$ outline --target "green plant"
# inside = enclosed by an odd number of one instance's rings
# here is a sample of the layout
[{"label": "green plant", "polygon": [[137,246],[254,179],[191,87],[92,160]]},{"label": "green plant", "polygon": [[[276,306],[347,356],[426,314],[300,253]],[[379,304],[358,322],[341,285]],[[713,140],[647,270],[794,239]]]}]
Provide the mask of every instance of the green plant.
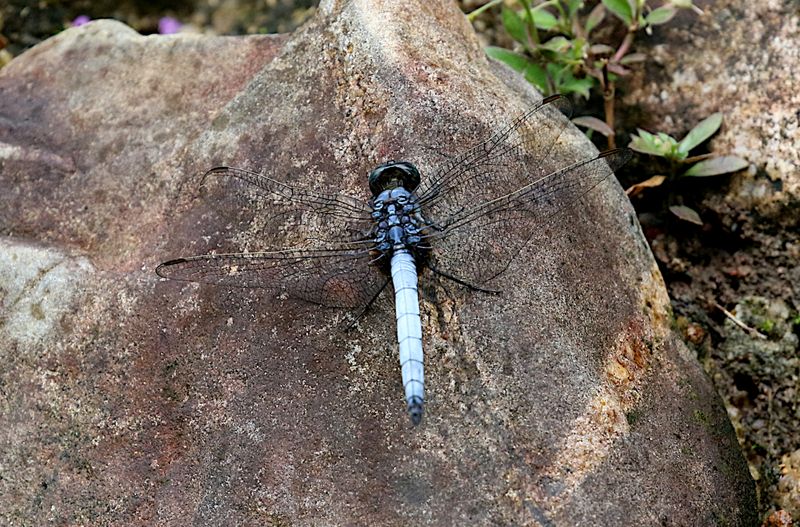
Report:
[{"label": "green plant", "polygon": [[[716,156],[712,154],[704,154],[689,157],[689,153],[716,133],[723,121],[722,113],[715,113],[699,123],[679,141],[665,133],[651,133],[641,129],[634,135],[628,147],[641,153],[664,158],[670,162],[670,177],[706,177],[738,171],[748,166],[747,161],[736,156]],[[626,190],[629,196],[637,195],[645,189],[660,186],[669,176],[657,175],[634,185]],[[698,213],[689,207],[681,205],[668,207],[671,212],[681,219],[697,224],[703,225]],[[681,167],[691,165],[685,170]]]},{"label": "green plant", "polygon": [[[532,6],[531,0],[516,0],[517,10],[503,6],[501,15],[504,28],[519,46],[515,51],[492,46],[485,49],[488,55],[507,64],[524,75],[527,80],[546,95],[557,93],[574,93],[588,99],[592,90],[601,90],[604,100],[605,121],[589,117],[578,117],[575,123],[607,136],[609,147],[615,147],[614,126],[614,98],[616,79],[629,73],[627,67],[646,58],[643,54],[630,52],[636,33],[640,30],[651,31],[653,26],[663,24],[672,19],[678,9],[689,8],[702,13],[690,0],[669,0],[658,8],[651,9],[644,0],[603,0],[585,14],[585,2],[581,0],[547,0]],[[608,11],[625,24],[626,35],[617,43],[602,43],[595,39],[606,20]],[[504,1],[493,0],[468,15],[470,21],[487,9]]]}]

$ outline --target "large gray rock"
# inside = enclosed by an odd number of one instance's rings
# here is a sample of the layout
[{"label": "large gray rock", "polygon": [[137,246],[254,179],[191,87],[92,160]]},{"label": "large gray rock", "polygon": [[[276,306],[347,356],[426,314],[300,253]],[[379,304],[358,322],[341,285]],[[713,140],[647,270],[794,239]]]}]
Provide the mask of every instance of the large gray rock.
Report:
[{"label": "large gray rock", "polygon": [[[270,245],[271,240],[252,239],[258,222],[245,223],[246,233],[236,233],[241,214],[196,198],[197,175],[218,162],[269,171],[296,184],[335,188],[366,199],[365,173],[386,158],[409,158],[427,174],[446,154],[459,151],[538,99],[521,80],[486,59],[468,25],[452,3],[325,2],[316,19],[290,37],[142,37],[119,23],[103,21],[66,31],[19,57],[0,72],[2,277],[0,460],[0,516],[5,524],[176,525],[464,525],[751,525],[754,521],[754,488],[724,412],[702,371],[670,331],[669,305],[661,279],[620,186],[609,181],[553,228],[544,228],[501,281],[502,297],[465,293],[424,275],[426,298],[422,306],[427,358],[428,406],[424,422],[413,429],[404,413],[392,315],[379,308],[344,335],[340,313],[246,290],[159,281],[152,270],[159,261],[181,254]],[[580,133],[568,131],[557,148],[560,161],[593,155]]]}]

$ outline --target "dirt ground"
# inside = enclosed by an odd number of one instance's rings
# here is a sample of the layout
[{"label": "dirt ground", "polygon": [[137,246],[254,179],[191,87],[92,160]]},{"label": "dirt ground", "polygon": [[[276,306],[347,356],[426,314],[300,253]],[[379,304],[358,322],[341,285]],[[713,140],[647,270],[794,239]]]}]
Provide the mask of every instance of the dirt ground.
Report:
[{"label": "dirt ground", "polygon": [[[800,436],[796,424],[800,418],[800,360],[797,355],[800,332],[800,268],[796,263],[800,258],[800,203],[773,203],[755,198],[771,190],[753,184],[754,179],[738,175],[715,178],[690,186],[675,185],[632,201],[668,286],[677,328],[695,351],[724,401],[759,491],[761,515],[782,509],[796,516],[800,513]],[[103,1],[10,1],[0,8],[0,58],[0,64],[66,27],[79,16],[120,19],[143,34],[159,32],[159,21],[167,15],[185,24],[183,30],[221,34],[289,32],[314,14],[314,0],[210,0],[169,2]],[[493,9],[473,23],[485,44],[510,46],[511,42],[500,28],[499,10]],[[699,227],[682,222],[670,215],[665,206],[675,194],[687,199],[702,215],[706,225]],[[655,173],[658,167],[641,158],[632,170],[619,174],[623,185],[632,184],[632,173]],[[638,122],[626,122],[627,116],[636,114],[620,108],[619,130],[634,131]],[[486,2],[473,0],[460,1],[465,13]],[[599,115],[600,108],[590,106],[581,113]],[[754,196],[750,199],[729,199],[733,196]]]}]

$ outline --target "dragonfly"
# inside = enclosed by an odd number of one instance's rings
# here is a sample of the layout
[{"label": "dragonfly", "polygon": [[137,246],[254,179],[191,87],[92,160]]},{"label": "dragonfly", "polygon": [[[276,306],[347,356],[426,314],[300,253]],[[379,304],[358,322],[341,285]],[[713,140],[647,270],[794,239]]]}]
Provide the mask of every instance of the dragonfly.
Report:
[{"label": "dragonfly", "polygon": [[155,271],[162,278],[239,287],[251,287],[325,306],[365,311],[391,283],[393,294],[401,376],[408,413],[414,426],[421,422],[424,406],[424,363],[418,280],[424,269],[471,290],[497,294],[492,284],[505,272],[538,229],[555,222],[561,213],[573,206],[632,157],[629,149],[613,149],[552,171],[551,157],[573,111],[568,98],[557,94],[543,100],[481,142],[446,161],[423,180],[417,167],[409,161],[389,161],[374,168],[367,176],[371,199],[359,199],[343,193],[329,194],[288,184],[261,172],[223,166],[210,169],[202,180],[221,179],[232,183],[254,209],[273,218],[296,213],[306,221],[316,221],[329,235],[304,241],[291,248],[275,248],[258,252],[215,253],[175,258],[160,264]]}]

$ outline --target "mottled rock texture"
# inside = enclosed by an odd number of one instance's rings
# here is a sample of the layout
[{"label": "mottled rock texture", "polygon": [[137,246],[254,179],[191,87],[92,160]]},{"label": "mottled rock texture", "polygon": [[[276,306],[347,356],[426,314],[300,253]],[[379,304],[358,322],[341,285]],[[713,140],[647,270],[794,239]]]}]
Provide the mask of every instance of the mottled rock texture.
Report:
[{"label": "mottled rock texture", "polygon": [[710,146],[713,151],[743,157],[761,169],[769,179],[782,181],[782,188],[771,189],[757,182],[735,189],[753,205],[760,201],[782,201],[800,196],[800,124],[797,113],[800,103],[800,72],[796,66],[800,61],[800,47],[797,40],[800,22],[795,3],[783,0],[752,2],[741,0],[723,0],[709,4],[705,14],[699,17],[690,11],[681,11],[675,20],[659,28],[653,38],[640,44],[639,48],[648,53],[652,61],[634,80],[624,102],[640,112],[640,126],[681,136],[714,111],[724,113],[725,124]]},{"label": "mottled rock texture", "polygon": [[[425,275],[423,308],[429,405],[422,425],[410,427],[402,399],[392,315],[380,307],[343,335],[341,313],[245,290],[160,281],[152,271],[157,262],[176,255],[270,245],[255,235],[257,221],[234,223],[250,211],[222,209],[197,196],[198,175],[218,162],[270,171],[277,178],[367,197],[365,173],[386,158],[408,158],[427,173],[449,153],[464,149],[539,98],[523,82],[486,58],[456,6],[448,2],[324,2],[316,18],[289,37],[141,37],[119,23],[102,21],[66,31],[25,53],[0,72],[0,193],[2,324],[0,328],[0,517],[6,525],[643,525],[751,525],[754,521],[754,489],[725,414],[696,361],[671,334],[666,290],[620,186],[610,180],[552,227],[543,228],[502,280],[502,297],[466,293]],[[560,161],[593,156],[592,148],[575,130],[568,130],[557,150]]]}]

